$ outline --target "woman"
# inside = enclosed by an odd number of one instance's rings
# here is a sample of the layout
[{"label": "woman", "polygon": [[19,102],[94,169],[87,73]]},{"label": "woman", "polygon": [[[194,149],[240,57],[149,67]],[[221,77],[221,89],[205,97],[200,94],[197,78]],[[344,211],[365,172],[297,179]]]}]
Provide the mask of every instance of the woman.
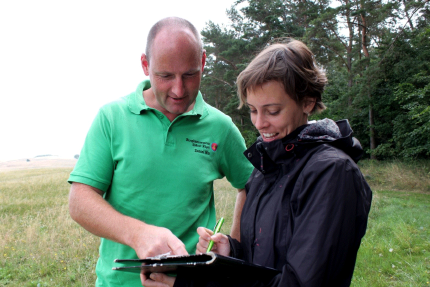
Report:
[{"label": "woman", "polygon": [[313,54],[302,42],[294,40],[286,44],[274,44],[263,50],[238,77],[237,83],[241,105],[249,106],[252,122],[261,135],[256,142],[244,153],[255,168],[246,186],[247,197],[241,216],[241,242],[221,234],[210,236],[211,232],[203,228],[199,228],[200,239],[197,245],[197,253],[204,253],[210,239],[216,241],[213,250],[217,253],[242,259],[254,263],[278,269],[281,273],[268,281],[256,281],[248,282],[243,278],[235,282],[221,278],[215,281],[199,277],[195,274],[179,274],[176,279],[162,274],[152,274],[145,286],[230,286],[349,286],[351,280],[359,246],[366,229],[372,193],[356,164],[362,153],[362,149],[358,141],[352,137],[352,130],[347,120],[336,122],[329,119],[308,123],[308,116],[326,108],[320,98],[327,80],[325,75],[315,64]]}]

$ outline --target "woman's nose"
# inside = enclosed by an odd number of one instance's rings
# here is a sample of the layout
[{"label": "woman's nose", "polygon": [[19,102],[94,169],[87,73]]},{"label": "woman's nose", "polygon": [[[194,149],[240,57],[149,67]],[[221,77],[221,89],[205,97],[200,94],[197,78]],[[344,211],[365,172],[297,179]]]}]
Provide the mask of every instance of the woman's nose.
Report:
[{"label": "woman's nose", "polygon": [[257,130],[261,130],[263,128],[267,126],[267,122],[263,114],[262,116],[261,113],[255,116],[255,121],[253,123]]}]

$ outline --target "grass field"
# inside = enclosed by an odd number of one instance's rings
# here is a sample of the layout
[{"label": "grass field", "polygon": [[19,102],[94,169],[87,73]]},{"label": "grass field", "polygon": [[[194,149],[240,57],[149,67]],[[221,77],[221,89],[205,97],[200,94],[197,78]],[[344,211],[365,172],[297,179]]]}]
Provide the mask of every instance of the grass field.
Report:
[{"label": "grass field", "polygon": [[[95,276],[94,270],[98,254],[99,239],[87,232],[71,220],[68,213],[67,202],[69,185],[66,181],[71,169],[67,168],[39,169],[7,171],[0,172],[0,286],[94,286]],[[370,215],[368,230],[359,252],[352,286],[430,286],[430,162],[416,162],[412,163],[363,161],[360,166],[374,192],[373,204]],[[215,181],[215,192],[218,217],[223,216],[226,220],[223,230],[229,231],[236,192],[225,180]]]}]

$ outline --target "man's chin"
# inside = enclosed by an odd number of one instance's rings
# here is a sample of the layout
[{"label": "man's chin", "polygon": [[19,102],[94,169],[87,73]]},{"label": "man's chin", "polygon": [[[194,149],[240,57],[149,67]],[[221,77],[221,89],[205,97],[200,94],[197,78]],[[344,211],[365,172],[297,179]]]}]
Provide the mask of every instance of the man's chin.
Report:
[{"label": "man's chin", "polygon": [[172,114],[179,115],[180,115],[187,112],[192,110],[194,106],[194,104],[190,104],[192,105],[186,105],[188,106],[183,105],[179,106],[173,106],[169,107],[168,111]]}]

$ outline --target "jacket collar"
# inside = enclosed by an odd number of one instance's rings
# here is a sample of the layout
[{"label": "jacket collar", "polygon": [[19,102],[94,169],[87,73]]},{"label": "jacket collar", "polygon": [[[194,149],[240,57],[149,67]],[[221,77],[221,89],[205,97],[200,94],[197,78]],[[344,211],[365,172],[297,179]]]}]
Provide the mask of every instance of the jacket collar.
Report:
[{"label": "jacket collar", "polygon": [[[264,142],[261,137],[249,148],[243,153],[253,165],[264,174],[277,169],[280,164],[284,163],[286,159],[301,155],[306,152],[312,147],[326,143],[334,146],[344,151],[356,162],[361,158],[363,151],[358,140],[352,137],[352,130],[347,119],[335,122],[331,120],[325,119],[335,124],[339,132],[338,136],[324,136],[332,133],[319,132],[315,133],[315,125],[321,123],[311,123],[300,127],[282,139],[270,142]],[[314,131],[310,131],[312,128]]]}]

